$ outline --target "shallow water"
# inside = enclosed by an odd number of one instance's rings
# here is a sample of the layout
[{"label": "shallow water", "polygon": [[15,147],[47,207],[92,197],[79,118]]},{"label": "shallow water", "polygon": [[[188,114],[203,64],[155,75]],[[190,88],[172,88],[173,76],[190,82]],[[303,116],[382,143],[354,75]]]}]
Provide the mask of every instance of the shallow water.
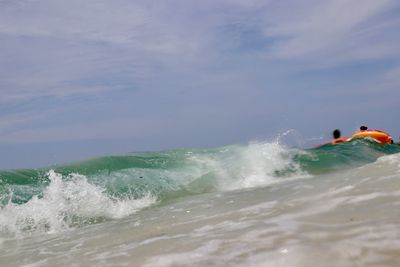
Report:
[{"label": "shallow water", "polygon": [[[3,234],[0,246],[0,266],[210,266],[397,266],[400,261],[400,232],[398,228],[400,221],[400,154],[378,156],[374,161],[354,167],[317,174],[290,176],[276,177],[277,181],[262,184],[254,178],[250,178],[254,186],[237,188],[237,183],[228,190],[212,190],[200,193],[184,194],[156,201],[148,197],[146,203],[141,206],[135,200],[120,202],[107,199],[123,210],[132,207],[129,213],[114,213],[109,217],[102,215],[99,221],[78,220],[66,226],[43,228],[34,231],[17,229],[12,236],[9,229]],[[69,208],[58,210],[83,214]],[[3,216],[7,208],[13,210],[8,203],[1,212]],[[23,207],[27,202],[15,207]],[[65,203],[58,199],[56,203]]]}]

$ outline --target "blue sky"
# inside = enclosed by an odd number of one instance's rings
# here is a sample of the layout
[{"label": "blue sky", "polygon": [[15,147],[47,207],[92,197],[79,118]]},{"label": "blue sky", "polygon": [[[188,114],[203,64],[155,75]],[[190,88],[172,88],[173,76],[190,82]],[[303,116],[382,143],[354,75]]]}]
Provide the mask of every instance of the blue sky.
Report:
[{"label": "blue sky", "polygon": [[166,0],[162,1],[102,0],[71,1],[48,0],[2,0],[0,4],[0,162],[1,169],[43,166],[101,155],[126,153],[131,151],[158,150],[182,147],[209,147],[260,140],[269,140],[292,128],[299,144],[307,145],[329,137],[332,129],[341,128],[344,134],[350,134],[361,124],[389,131],[396,139],[399,134],[398,120],[400,99],[400,3],[395,0],[307,0],[265,1],[251,0],[190,1]]}]

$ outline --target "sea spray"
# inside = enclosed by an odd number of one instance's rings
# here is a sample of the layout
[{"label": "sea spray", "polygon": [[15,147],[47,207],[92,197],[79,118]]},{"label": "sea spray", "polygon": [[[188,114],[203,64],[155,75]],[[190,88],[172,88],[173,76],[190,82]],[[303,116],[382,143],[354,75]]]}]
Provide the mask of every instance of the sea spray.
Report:
[{"label": "sea spray", "polygon": [[192,155],[191,160],[196,164],[198,169],[202,169],[216,180],[215,187],[218,191],[234,190],[244,188],[264,186],[281,181],[277,176],[277,171],[287,168],[289,166],[293,168],[292,176],[298,178],[303,177],[307,177],[307,174],[301,170],[299,165],[293,161],[293,157],[302,152],[296,149],[289,149],[276,142],[270,143],[263,143],[255,142],[245,146],[231,146],[221,149],[216,153],[212,153]]},{"label": "sea spray", "polygon": [[260,188],[302,178],[354,168],[375,161],[383,155],[400,152],[399,146],[390,145],[384,146],[366,141],[357,140],[351,142],[334,146],[330,145],[306,150],[285,147],[277,142],[255,142],[248,145],[234,145],[210,149],[184,149],[103,157],[62,166],[54,166],[49,169],[4,171],[0,172],[0,236],[23,236],[35,233],[59,232],[63,230],[126,217],[134,214],[138,211],[155,203],[162,205],[173,202],[178,202],[185,197],[214,192],[223,192],[248,188]]},{"label": "sea spray", "polygon": [[63,180],[63,176],[50,169],[48,173],[49,183],[40,195],[34,195],[28,202],[21,204],[15,204],[10,201],[0,209],[0,232],[3,233],[19,235],[28,233],[43,232],[58,232],[76,226],[98,222],[107,219],[112,219],[121,218],[134,213],[138,210],[154,203],[156,199],[149,194],[140,199],[118,199],[105,193],[105,189],[89,183],[84,175],[76,174],[71,174]]}]

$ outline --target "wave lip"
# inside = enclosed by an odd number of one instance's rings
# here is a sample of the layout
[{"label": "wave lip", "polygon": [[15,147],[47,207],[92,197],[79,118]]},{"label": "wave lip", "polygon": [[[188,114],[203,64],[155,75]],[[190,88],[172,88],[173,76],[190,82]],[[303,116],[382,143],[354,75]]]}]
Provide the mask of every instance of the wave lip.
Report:
[{"label": "wave lip", "polygon": [[67,180],[63,180],[63,176],[50,169],[48,176],[50,183],[43,191],[41,195],[34,195],[28,202],[21,204],[16,204],[11,202],[11,196],[9,201],[5,206],[0,209],[0,233],[8,235],[17,236],[42,232],[46,232],[50,233],[65,230],[75,226],[94,223],[104,220],[121,218],[132,214],[143,208],[155,203],[156,199],[150,195],[145,196],[140,199],[118,199],[106,194],[104,188],[89,183],[85,176],[77,174],[70,174]]},{"label": "wave lip", "polygon": [[362,166],[376,161],[383,156],[400,152],[400,146],[388,145],[384,146],[362,140],[356,140],[351,142],[305,150],[285,147],[278,142],[255,142],[248,145],[234,145],[211,149],[183,149],[158,152],[138,153],[121,156],[100,157],[95,159],[47,169],[0,172],[0,235],[15,236],[43,232],[54,232],[113,219],[123,218],[155,203],[164,203],[187,196],[212,192],[238,190],[246,188],[271,186],[289,180],[312,177],[330,172]]},{"label": "wave lip", "polygon": [[[297,162],[293,161],[293,156],[302,152],[296,149],[289,149],[276,142],[270,143],[263,143],[255,142],[245,146],[230,146],[222,149],[216,154],[194,155],[191,159],[198,167],[203,169],[205,173],[212,176],[216,181],[215,187],[220,191],[226,191],[247,188],[265,186],[283,181],[279,176],[284,176],[293,178],[308,177],[308,174],[302,170]],[[286,171],[285,175],[281,175],[280,171],[289,168],[291,169],[290,173]]]}]

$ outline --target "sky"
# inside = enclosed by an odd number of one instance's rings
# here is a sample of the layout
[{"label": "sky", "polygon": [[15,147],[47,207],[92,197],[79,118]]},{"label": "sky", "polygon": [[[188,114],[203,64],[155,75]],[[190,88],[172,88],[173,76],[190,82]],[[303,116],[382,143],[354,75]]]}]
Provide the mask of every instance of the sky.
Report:
[{"label": "sky", "polygon": [[351,135],[361,124],[387,131],[397,139],[400,134],[398,121],[400,102],[400,2],[396,0],[246,0],[206,0],[198,1],[176,0],[84,0],[0,0],[0,169],[28,168],[54,165],[104,155],[193,147],[214,147],[252,142],[273,140],[289,130],[297,146],[306,146],[329,139],[333,129],[340,128],[344,135]]}]

